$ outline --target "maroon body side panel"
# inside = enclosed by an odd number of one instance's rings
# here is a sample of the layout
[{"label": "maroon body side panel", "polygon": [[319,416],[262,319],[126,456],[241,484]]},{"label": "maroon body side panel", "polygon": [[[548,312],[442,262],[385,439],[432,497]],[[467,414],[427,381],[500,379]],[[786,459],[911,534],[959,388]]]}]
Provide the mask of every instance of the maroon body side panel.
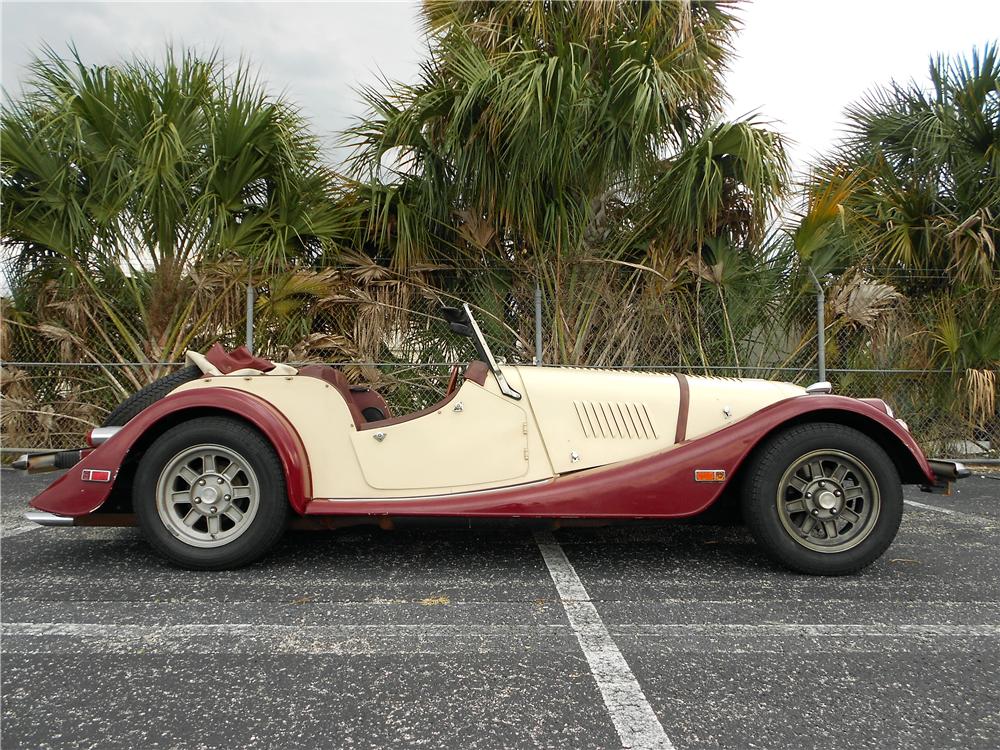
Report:
[{"label": "maroon body side panel", "polygon": [[509,517],[662,518],[691,516],[704,510],[718,498],[727,483],[694,482],[694,469],[724,470],[730,480],[751,450],[775,427],[813,412],[848,412],[882,426],[910,453],[925,481],[933,484],[934,474],[913,437],[881,409],[855,399],[829,395],[807,395],[783,400],[719,431],[644,458],[569,474],[547,481],[508,488],[461,494],[402,499],[315,499],[306,506],[306,515],[355,515]]},{"label": "maroon body side panel", "polygon": [[[110,494],[122,463],[135,442],[148,430],[162,420],[185,410],[211,410],[215,412],[226,412],[250,422],[266,436],[274,446],[282,463],[290,503],[297,512],[303,513],[311,496],[311,477],[307,454],[295,429],[283,415],[262,399],[238,390],[226,388],[192,389],[167,396],[152,405],[130,421],[112,438],[95,449],[29,503],[36,509],[66,516],[80,516],[94,511],[104,503]],[[87,470],[111,470],[111,482],[83,481]]]}]

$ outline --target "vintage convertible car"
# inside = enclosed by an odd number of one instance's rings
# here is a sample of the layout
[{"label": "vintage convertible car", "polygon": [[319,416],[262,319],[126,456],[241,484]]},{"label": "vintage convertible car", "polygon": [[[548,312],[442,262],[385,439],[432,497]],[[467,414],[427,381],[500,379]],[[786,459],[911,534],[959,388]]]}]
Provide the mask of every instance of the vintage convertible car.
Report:
[{"label": "vintage convertible car", "polygon": [[454,367],[443,399],[426,409],[393,417],[377,392],[351,386],[340,370],[324,366],[293,367],[256,358],[243,348],[227,354],[217,345],[206,355],[188,352],[189,368],[156,382],[127,400],[89,437],[90,449],[23,456],[16,465],[31,470],[66,468],[67,472],[33,500],[27,518],[44,525],[139,525],[154,548],[176,564],[197,569],[223,569],[247,564],[263,555],[289,525],[328,528],[369,520],[389,527],[395,517],[493,517],[543,519],[656,519],[688,517],[705,511],[728,492],[738,496],[746,523],[766,553],[795,570],[813,574],[846,574],[870,564],[890,546],[901,520],[903,482],[942,492],[970,472],[957,463],[927,460],[907,429],[883,400],[833,396],[826,382],[806,388],[779,382],[575,368],[497,365],[469,307],[443,309],[452,330],[471,338],[479,357],[464,368]]}]

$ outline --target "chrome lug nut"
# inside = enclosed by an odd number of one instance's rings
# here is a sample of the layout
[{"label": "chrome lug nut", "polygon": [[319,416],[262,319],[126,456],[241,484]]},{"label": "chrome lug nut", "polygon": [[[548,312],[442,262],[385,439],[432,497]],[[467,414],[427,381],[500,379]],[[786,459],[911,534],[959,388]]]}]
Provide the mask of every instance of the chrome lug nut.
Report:
[{"label": "chrome lug nut", "polygon": [[805,495],[805,496],[807,499],[812,498],[812,494],[811,492],[807,492]]},{"label": "chrome lug nut", "polygon": [[818,516],[819,515],[819,511],[818,509],[814,509],[813,508],[812,513],[814,516]]},{"label": "chrome lug nut", "polygon": [[224,500],[227,501],[231,500],[231,496],[227,494],[228,495],[224,495]]},{"label": "chrome lug nut", "polygon": [[194,499],[194,503],[197,504],[201,504],[202,500],[200,497],[195,497]]},{"label": "chrome lug nut", "polygon": [[217,480],[217,483],[221,485],[224,481],[223,478],[219,477]]},{"label": "chrome lug nut", "polygon": [[209,510],[210,510],[210,513],[214,514],[218,512],[218,510],[215,506],[211,506]]},{"label": "chrome lug nut", "polygon": [[819,484],[820,487],[825,487],[826,485],[826,483],[824,481],[820,481]]},{"label": "chrome lug nut", "polygon": [[838,512],[837,508],[834,508],[830,511],[832,515],[836,515]]},{"label": "chrome lug nut", "polygon": [[840,490],[835,490],[834,495],[838,497],[840,497],[842,494]]},{"label": "chrome lug nut", "polygon": [[206,483],[207,482],[203,479],[200,479],[199,481],[199,485],[205,485]]}]

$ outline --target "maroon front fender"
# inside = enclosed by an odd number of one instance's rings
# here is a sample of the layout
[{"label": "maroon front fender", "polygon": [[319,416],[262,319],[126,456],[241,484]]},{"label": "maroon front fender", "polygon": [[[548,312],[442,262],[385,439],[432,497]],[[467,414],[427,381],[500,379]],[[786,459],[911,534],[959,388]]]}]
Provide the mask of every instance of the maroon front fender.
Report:
[{"label": "maroon front fender", "polygon": [[[186,411],[191,411],[193,416],[207,413],[228,414],[253,424],[273,445],[282,464],[289,502],[297,513],[303,512],[311,496],[311,478],[307,454],[298,433],[286,418],[274,407],[260,398],[236,389],[214,387],[189,390],[169,395],[153,404],[130,421],[112,438],[98,447],[31,501],[30,505],[36,509],[66,516],[80,516],[93,512],[107,500],[117,479],[122,463],[138,440],[166,419],[179,416]],[[102,471],[110,471],[111,481],[86,481],[84,477],[103,477]]]}]

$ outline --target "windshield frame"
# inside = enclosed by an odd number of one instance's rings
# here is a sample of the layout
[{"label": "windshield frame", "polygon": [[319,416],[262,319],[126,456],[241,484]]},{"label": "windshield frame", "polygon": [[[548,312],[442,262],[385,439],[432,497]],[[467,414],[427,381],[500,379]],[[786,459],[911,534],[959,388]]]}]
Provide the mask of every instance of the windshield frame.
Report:
[{"label": "windshield frame", "polygon": [[463,308],[471,329],[471,335],[478,355],[483,358],[495,377],[502,393],[515,400],[521,400],[521,393],[509,385],[492,353],[468,303],[463,303]]}]

